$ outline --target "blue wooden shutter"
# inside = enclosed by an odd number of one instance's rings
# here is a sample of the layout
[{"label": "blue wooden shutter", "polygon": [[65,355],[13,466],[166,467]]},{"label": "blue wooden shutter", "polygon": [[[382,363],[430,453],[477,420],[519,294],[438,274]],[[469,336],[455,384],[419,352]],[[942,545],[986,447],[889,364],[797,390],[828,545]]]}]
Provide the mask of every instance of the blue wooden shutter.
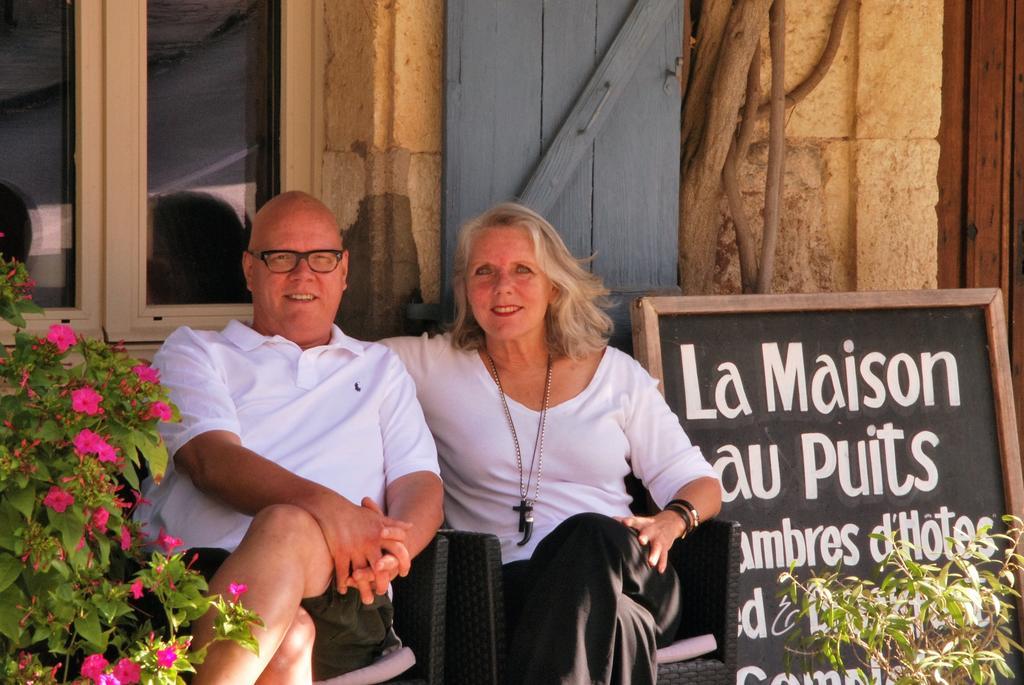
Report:
[{"label": "blue wooden shutter", "polygon": [[498,201],[520,199],[545,215],[555,225],[576,257],[596,255],[591,265],[617,297],[615,345],[630,349],[628,302],[638,292],[677,287],[680,92],[674,73],[681,50],[681,0],[448,0],[446,7],[445,122],[442,225],[444,262],[442,267],[443,309],[450,311],[451,261],[460,224]]}]

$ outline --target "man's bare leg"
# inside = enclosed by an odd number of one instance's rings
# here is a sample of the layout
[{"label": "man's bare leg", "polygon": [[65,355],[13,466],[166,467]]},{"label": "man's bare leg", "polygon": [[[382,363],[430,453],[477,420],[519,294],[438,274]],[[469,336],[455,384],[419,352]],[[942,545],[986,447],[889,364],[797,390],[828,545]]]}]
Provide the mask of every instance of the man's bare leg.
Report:
[{"label": "man's bare leg", "polygon": [[258,680],[256,685],[309,685],[312,681],[312,655],[315,633],[315,626],[313,620],[303,608],[299,608],[293,621],[278,649]]},{"label": "man's bare leg", "polygon": [[[265,625],[253,629],[260,648],[258,656],[233,642],[219,641],[211,645],[206,658],[192,682],[196,685],[218,684],[237,685],[256,682],[278,651],[296,620],[302,598],[320,595],[327,589],[334,570],[334,564],[317,521],[303,509],[287,505],[275,505],[264,509],[255,517],[240,545],[226,560],[211,580],[209,592],[229,596],[229,583],[245,583],[249,589],[242,600],[245,605],[259,614]],[[212,611],[195,624],[194,643],[198,646],[208,643],[213,635]],[[289,641],[278,667],[296,663]],[[300,623],[294,629],[303,630]],[[293,682],[286,679],[273,682]]]}]

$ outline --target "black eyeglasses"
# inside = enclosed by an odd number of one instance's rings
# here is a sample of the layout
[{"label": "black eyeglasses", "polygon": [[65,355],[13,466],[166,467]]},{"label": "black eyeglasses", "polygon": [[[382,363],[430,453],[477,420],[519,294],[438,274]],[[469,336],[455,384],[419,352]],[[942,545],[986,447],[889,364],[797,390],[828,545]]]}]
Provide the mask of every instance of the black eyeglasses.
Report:
[{"label": "black eyeglasses", "polygon": [[255,251],[249,250],[250,254],[263,261],[271,272],[278,273],[286,273],[295,269],[301,260],[305,260],[312,271],[319,273],[329,273],[336,269],[344,253],[343,250],[315,250],[303,252],[288,250],[277,250]]}]

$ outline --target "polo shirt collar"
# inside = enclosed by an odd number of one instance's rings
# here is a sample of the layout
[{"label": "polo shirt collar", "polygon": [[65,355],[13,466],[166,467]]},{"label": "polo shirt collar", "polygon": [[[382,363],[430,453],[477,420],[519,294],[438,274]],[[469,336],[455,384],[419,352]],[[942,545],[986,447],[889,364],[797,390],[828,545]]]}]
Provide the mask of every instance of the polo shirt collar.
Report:
[{"label": "polo shirt collar", "polygon": [[[249,325],[232,319],[222,331],[222,335],[230,342],[243,351],[251,351],[264,344],[273,343],[284,343],[295,346],[295,343],[279,335],[265,336],[257,332]],[[360,357],[365,352],[366,344],[343,333],[337,325],[332,324],[330,342],[312,349],[323,351],[330,349],[345,349]]]}]

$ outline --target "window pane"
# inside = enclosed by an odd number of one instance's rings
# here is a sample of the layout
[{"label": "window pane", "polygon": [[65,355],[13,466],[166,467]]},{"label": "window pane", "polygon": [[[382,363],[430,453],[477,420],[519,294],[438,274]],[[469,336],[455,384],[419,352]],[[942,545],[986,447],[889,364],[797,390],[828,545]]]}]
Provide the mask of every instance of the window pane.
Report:
[{"label": "window pane", "polygon": [[217,0],[185,2],[181,0],[149,0],[148,9],[148,182],[150,215],[147,248],[147,303],[155,304],[236,303],[249,301],[240,265],[249,222],[257,207],[276,192],[277,142],[276,86],[277,3],[270,0]]},{"label": "window pane", "polygon": [[75,193],[74,170],[74,54],[72,5],[62,0],[0,1],[0,234],[0,253],[26,261],[35,283],[35,301],[42,306],[75,306],[74,264],[74,209]]}]

